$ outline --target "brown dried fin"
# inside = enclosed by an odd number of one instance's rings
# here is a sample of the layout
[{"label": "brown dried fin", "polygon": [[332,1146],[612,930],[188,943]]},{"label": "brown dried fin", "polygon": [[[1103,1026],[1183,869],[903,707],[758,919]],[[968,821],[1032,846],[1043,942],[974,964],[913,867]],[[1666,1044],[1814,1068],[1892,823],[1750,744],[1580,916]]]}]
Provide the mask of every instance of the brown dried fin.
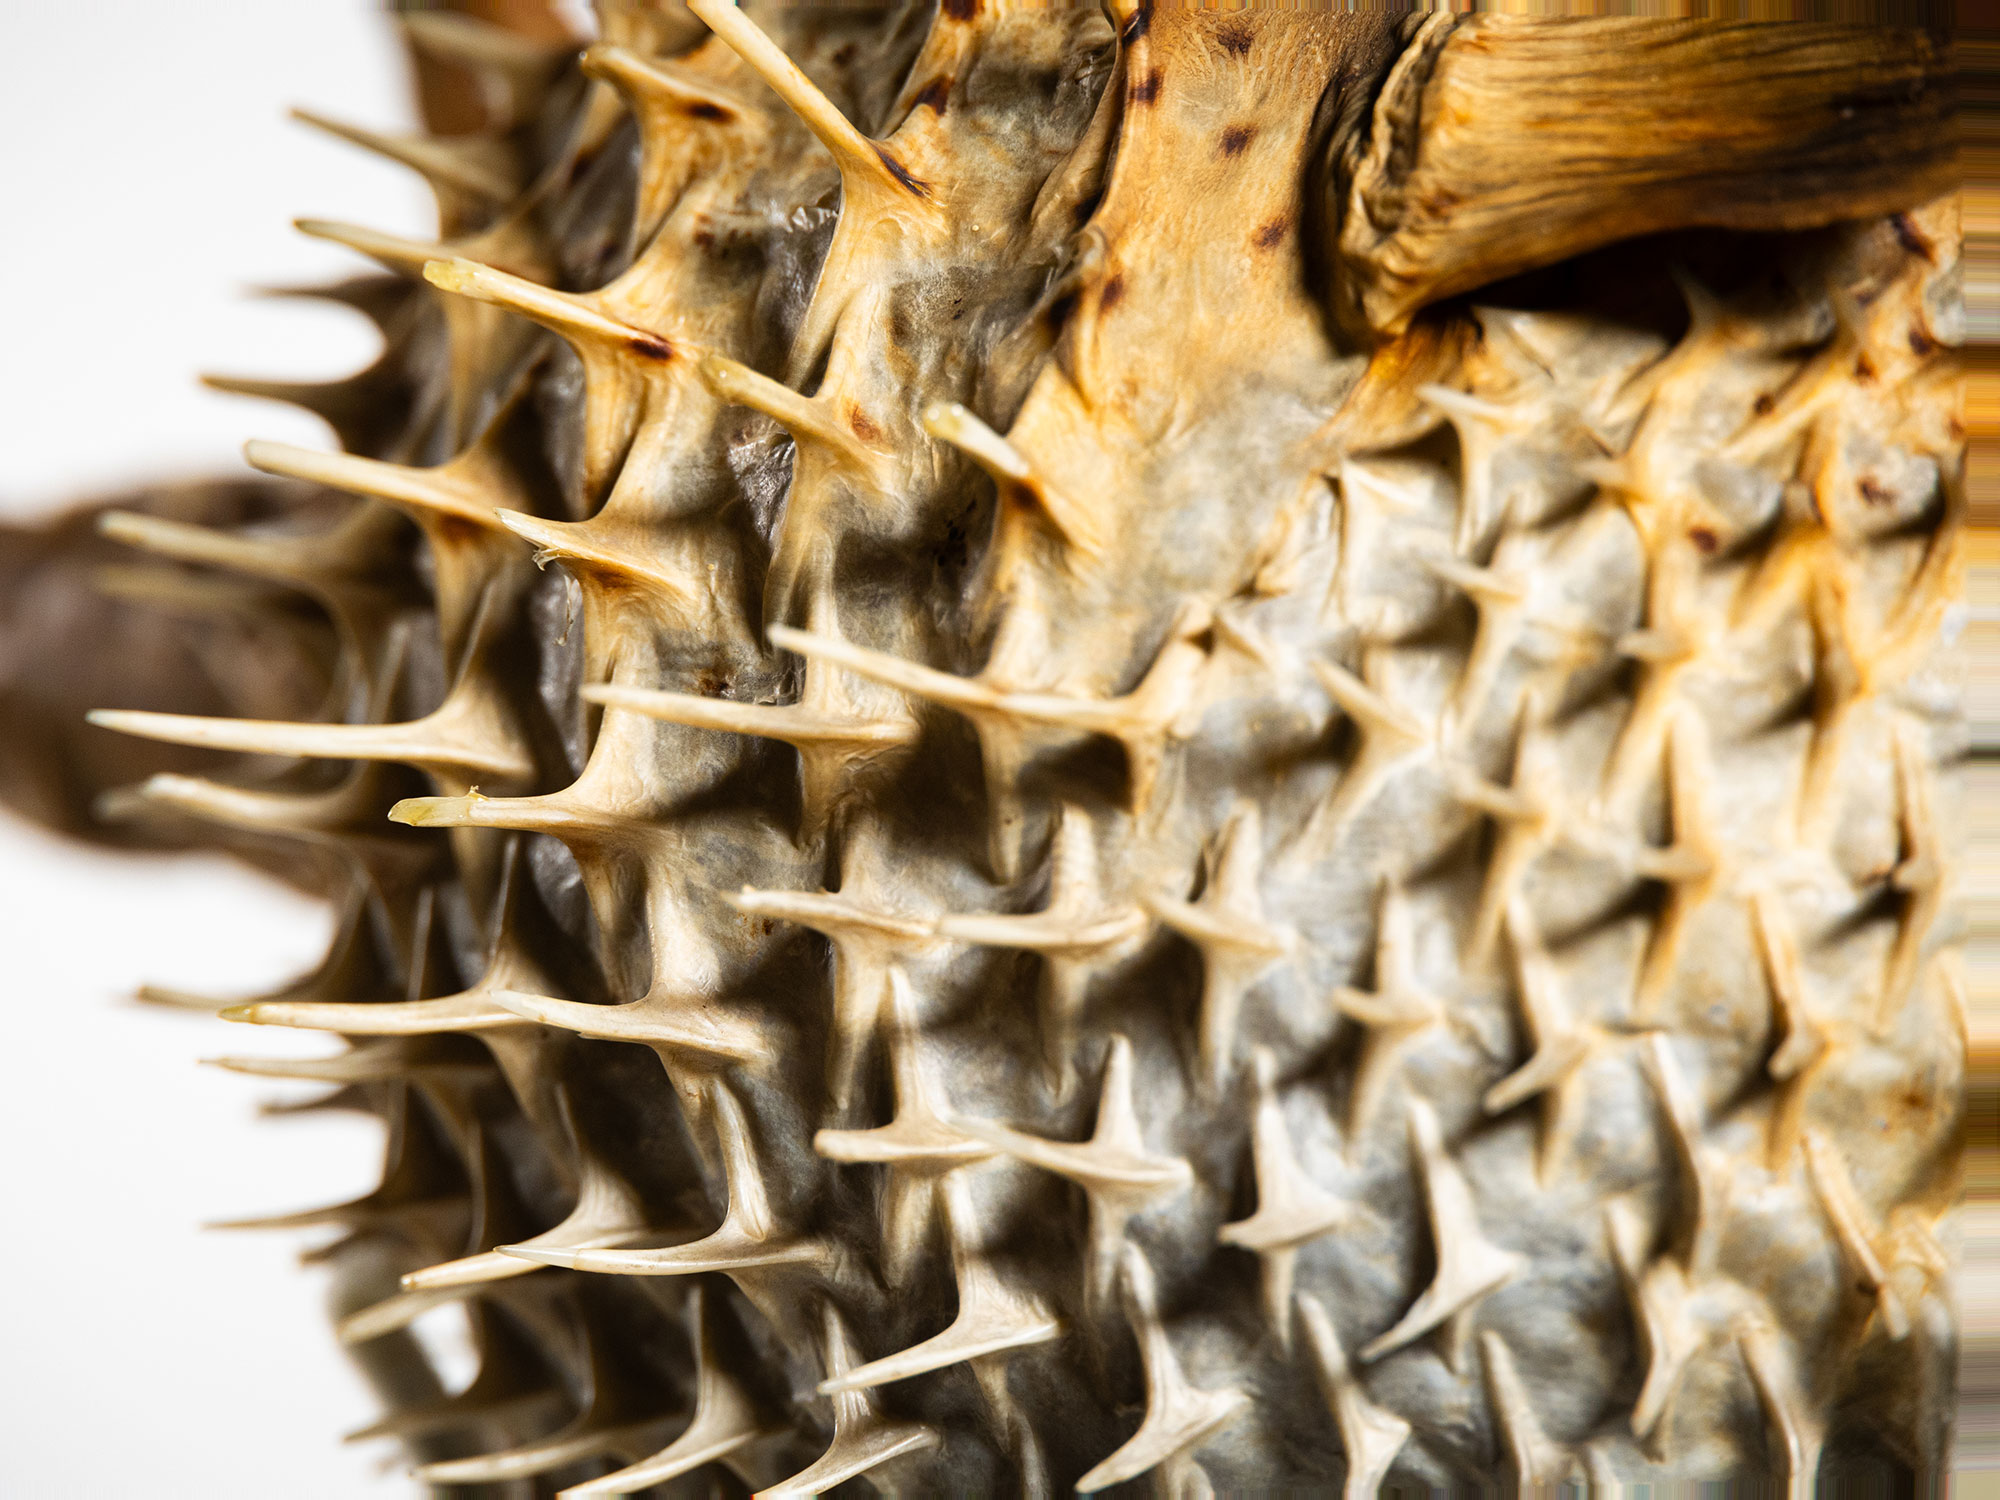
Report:
[{"label": "brown dried fin", "polygon": [[1798,230],[1910,208],[1956,186],[1953,93],[1947,57],[1931,34],[1912,28],[1808,22],[1684,21],[1643,17],[1434,16],[1395,64],[1375,104],[1370,129],[1346,142],[1328,183],[1340,224],[1332,301],[1340,319],[1358,331],[1396,335],[1429,303],[1609,244],[1670,229]]}]

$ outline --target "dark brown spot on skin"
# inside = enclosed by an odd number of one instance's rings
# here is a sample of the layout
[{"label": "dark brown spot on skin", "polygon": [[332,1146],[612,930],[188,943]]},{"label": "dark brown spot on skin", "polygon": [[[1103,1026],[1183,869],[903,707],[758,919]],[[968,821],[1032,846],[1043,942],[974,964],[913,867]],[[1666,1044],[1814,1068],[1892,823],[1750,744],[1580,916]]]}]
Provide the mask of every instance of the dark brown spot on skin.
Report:
[{"label": "dark brown spot on skin", "polygon": [[1128,93],[1129,101],[1136,104],[1149,105],[1158,97],[1163,81],[1162,70],[1154,69],[1145,76],[1132,84]]},{"label": "dark brown spot on skin", "polygon": [[1752,408],[1757,416],[1768,416],[1775,410],[1776,404],[1775,398],[1768,393],[1757,396]]},{"label": "dark brown spot on skin", "polygon": [[723,106],[707,101],[696,101],[686,106],[685,113],[692,118],[715,122],[727,122],[734,119],[734,113]]},{"label": "dark brown spot on skin", "polygon": [[1014,507],[1023,511],[1032,511],[1037,509],[1039,501],[1036,492],[1025,483],[1014,482],[1004,487],[1005,498]]},{"label": "dark brown spot on skin", "polygon": [[1254,33],[1249,27],[1230,27],[1218,32],[1217,42],[1225,52],[1238,57],[1246,55],[1251,48],[1254,40]]},{"label": "dark brown spot on skin", "polygon": [[1100,315],[1107,313],[1122,299],[1125,289],[1122,273],[1115,272],[1103,283],[1099,296],[1098,308]]},{"label": "dark brown spot on skin", "polygon": [[622,607],[626,601],[644,601],[648,599],[647,591],[630,576],[614,569],[582,566],[565,559],[563,565],[567,567],[587,596],[594,591],[596,597],[608,606]]},{"label": "dark brown spot on skin", "polygon": [[1075,311],[1076,299],[1074,293],[1067,293],[1051,302],[1046,313],[1051,333],[1059,335]]},{"label": "dark brown spot on skin", "polygon": [[976,18],[980,10],[980,0],[943,0],[942,9],[944,14],[955,21],[965,22]]},{"label": "dark brown spot on skin", "polygon": [[882,436],[881,430],[866,414],[857,408],[850,407],[848,413],[849,426],[858,438],[866,442],[877,442]]},{"label": "dark brown spot on skin", "polygon": [[875,146],[875,152],[881,162],[899,184],[916,196],[921,197],[928,197],[928,185],[915,177],[887,151],[879,146]]},{"label": "dark brown spot on skin", "polygon": [[832,54],[831,61],[836,67],[843,67],[850,63],[856,54],[857,48],[855,43],[850,42],[843,45]]},{"label": "dark brown spot on skin", "polygon": [[1877,369],[1867,355],[1864,354],[1857,358],[1854,368],[1854,376],[1857,382],[1864,384],[1872,383],[1877,377]]},{"label": "dark brown spot on skin", "polygon": [[1224,131],[1221,138],[1220,149],[1224,156],[1233,157],[1242,153],[1256,134],[1256,127],[1240,125],[1230,127]]},{"label": "dark brown spot on skin", "polygon": [[1871,505],[1882,505],[1890,503],[1893,498],[1892,493],[1872,477],[1864,477],[1858,483],[1858,489],[1864,500]]},{"label": "dark brown spot on skin", "polygon": [[1253,237],[1253,243],[1258,249],[1273,249],[1282,242],[1292,226],[1287,216],[1280,216],[1267,222],[1258,228]]},{"label": "dark brown spot on skin", "polygon": [[777,929],[776,920],[769,918],[763,918],[760,923],[762,934],[766,936],[772,935]]},{"label": "dark brown spot on skin", "polygon": [[1934,343],[1924,331],[1913,326],[1908,333],[1909,347],[1920,357],[1926,357],[1932,353],[1935,347]]},{"label": "dark brown spot on skin", "polygon": [[1695,527],[1690,530],[1689,537],[1699,552],[1706,556],[1713,556],[1719,545],[1718,537],[1714,531],[1705,527]]},{"label": "dark brown spot on skin", "polygon": [[1932,257],[1932,247],[1920,233],[1907,214],[1900,213],[1893,216],[1891,223],[1899,242],[1907,252],[1920,256],[1929,261]]},{"label": "dark brown spot on skin", "polygon": [[915,107],[928,107],[940,116],[946,112],[952,79],[940,77],[932,80],[916,95]]},{"label": "dark brown spot on skin", "polygon": [[1120,33],[1120,40],[1123,45],[1129,47],[1145,35],[1150,23],[1150,5],[1141,5],[1126,21]]},{"label": "dark brown spot on skin", "polygon": [[433,513],[429,521],[429,527],[434,543],[441,546],[468,548],[484,543],[490,534],[484,527],[460,517],[446,513]]},{"label": "dark brown spot on skin", "polygon": [[674,358],[674,350],[665,340],[653,336],[643,335],[635,335],[627,339],[628,347],[641,356],[660,361],[669,361]]}]

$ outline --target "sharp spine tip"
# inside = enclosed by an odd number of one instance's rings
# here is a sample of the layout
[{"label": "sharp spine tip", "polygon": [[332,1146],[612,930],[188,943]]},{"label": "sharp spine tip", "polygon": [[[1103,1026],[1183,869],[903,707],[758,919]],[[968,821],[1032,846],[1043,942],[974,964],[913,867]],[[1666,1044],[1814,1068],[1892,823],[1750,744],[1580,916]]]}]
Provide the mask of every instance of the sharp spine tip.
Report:
[{"label": "sharp spine tip", "polygon": [[459,820],[450,814],[456,811],[457,805],[470,799],[453,797],[421,796],[401,799],[390,808],[386,816],[389,821],[413,827],[433,827],[456,826]]}]

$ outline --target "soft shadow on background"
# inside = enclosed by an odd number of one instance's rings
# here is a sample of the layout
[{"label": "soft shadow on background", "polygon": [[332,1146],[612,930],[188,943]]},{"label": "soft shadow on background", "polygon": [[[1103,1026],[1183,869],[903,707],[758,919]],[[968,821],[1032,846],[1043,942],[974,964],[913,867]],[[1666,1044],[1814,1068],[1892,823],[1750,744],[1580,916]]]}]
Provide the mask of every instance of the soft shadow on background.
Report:
[{"label": "soft shadow on background", "polygon": [[[329,1039],[246,1028],[132,1003],[142,982],[231,996],[271,988],[320,956],[329,925],[321,905],[217,856],[118,855],[73,846],[0,815],[0,922],[8,1022],[0,1111],[13,1213],[0,1232],[0,1275],[8,1289],[0,1367],[0,1493],[13,1497],[148,1495],[216,1500],[410,1495],[414,1490],[386,1447],[341,1446],[339,1437],[377,1415],[326,1326],[321,1278],[297,1265],[308,1235],[203,1232],[201,1222],[332,1203],[374,1185],[379,1128],[352,1115],[309,1115],[258,1123],[260,1102],[315,1093],[196,1066],[216,1053],[329,1052]],[[421,187],[399,170],[284,120],[295,103],[375,126],[408,127],[405,65],[387,17],[361,0],[22,1],[0,12],[0,188],[10,232],[0,242],[8,309],[0,391],[0,520],[22,520],[138,480],[242,473],[239,444],[253,435],[328,447],[319,421],[293,410],[203,391],[196,371],[325,378],[371,358],[376,338],[359,316],[336,308],[249,296],[251,288],[334,279],[364,268],[355,257],[295,235],[290,218],[307,213],[426,235],[434,228]]]}]

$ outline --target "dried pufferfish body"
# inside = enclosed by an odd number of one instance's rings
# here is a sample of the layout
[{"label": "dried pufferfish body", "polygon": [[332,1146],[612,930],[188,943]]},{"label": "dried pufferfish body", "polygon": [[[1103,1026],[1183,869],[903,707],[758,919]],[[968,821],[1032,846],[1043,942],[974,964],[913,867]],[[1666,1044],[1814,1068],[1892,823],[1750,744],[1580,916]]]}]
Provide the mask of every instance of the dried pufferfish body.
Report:
[{"label": "dried pufferfish body", "polygon": [[[1766,1476],[1806,1493],[1821,1465],[1937,1474],[1948,1429],[1953,1332],[1940,1239],[1953,1188],[1964,1041],[1943,904],[1950,815],[1934,768],[1958,743],[1935,649],[1954,584],[1961,469],[1946,380],[1957,228],[1948,204],[1796,238],[1715,246],[1652,247],[1577,266],[1558,307],[1437,311],[1366,353],[1321,305],[1326,164],[1369,129],[1375,83],[1457,22],[972,4],[866,13],[696,3],[698,20],[611,6],[581,71],[480,33],[433,32],[509,83],[510,129],[398,150],[438,181],[447,241],[419,248],[331,229],[426,287],[423,322],[390,349],[400,419],[349,423],[347,457],[256,445],[255,464],[369,497],[334,546],[131,531],[141,545],[307,588],[342,630],[355,689],[345,725],[109,717],[155,737],[354,764],[331,784],[303,767],[255,787],[160,779],[141,798],[348,856],[348,921],[323,970],[235,1017],[344,1033],[352,1049],[303,1070],[390,1121],[384,1185],[362,1201],[283,1221],[340,1223],[351,1286],[400,1270],[341,1330],[402,1383],[391,1417],[437,1484],[627,1494],[686,1475],[802,1495],[848,1480],[958,1492],[1460,1483]],[[406,1325],[445,1300],[469,1305],[483,1364],[466,1393],[425,1392]]]}]

